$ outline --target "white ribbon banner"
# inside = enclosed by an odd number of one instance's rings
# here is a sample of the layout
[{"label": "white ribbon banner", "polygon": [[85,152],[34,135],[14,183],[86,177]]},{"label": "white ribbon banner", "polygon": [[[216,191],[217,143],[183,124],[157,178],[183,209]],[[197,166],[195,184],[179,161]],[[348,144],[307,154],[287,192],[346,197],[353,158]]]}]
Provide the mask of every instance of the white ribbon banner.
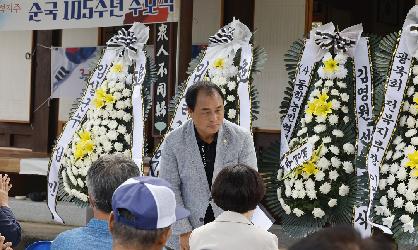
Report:
[{"label": "white ribbon banner", "polygon": [[[354,57],[356,81],[356,112],[358,128],[357,142],[358,140],[357,149],[357,156],[361,156],[360,155],[370,142],[373,131],[373,122],[372,89],[370,61],[369,54],[368,41],[366,37],[362,37],[358,40]],[[361,233],[362,237],[369,237],[371,234],[371,227],[367,221],[367,204],[363,204],[360,206],[355,206],[355,214],[354,227]],[[357,168],[356,176],[361,176],[366,173],[366,169]]]},{"label": "white ribbon banner", "polygon": [[[221,56],[230,55],[234,55],[242,47],[241,57],[238,80],[241,87],[239,88],[240,108],[240,122],[242,121],[245,128],[250,129],[251,123],[251,117],[250,113],[251,107],[249,99],[248,85],[248,80],[252,63],[252,48],[249,42],[251,37],[251,33],[247,27],[239,21],[234,19],[231,23],[219,30],[215,35],[210,38],[211,45],[207,48],[205,56],[190,76],[189,76],[184,94],[190,86],[204,79],[210,63]],[[171,131],[179,127],[188,120],[188,111],[185,96],[183,96],[177,106],[175,114],[167,131],[166,135]],[[159,165],[161,158],[161,151],[164,144],[162,143],[150,161],[153,176],[158,176],[159,170]],[[249,100],[247,102],[245,98]]]},{"label": "white ribbon banner", "polygon": [[280,164],[281,169],[283,169],[284,173],[287,173],[291,171],[295,168],[302,165],[303,163],[308,161],[311,159],[313,152],[313,148],[312,144],[308,143],[306,143],[295,150],[288,155],[285,155],[282,160]]},{"label": "white ribbon banner", "polygon": [[145,66],[146,62],[146,58],[145,53],[141,50],[139,52],[139,56],[136,62],[136,67],[135,72],[136,76],[136,80],[135,84],[133,88],[132,98],[133,120],[132,145],[132,159],[141,170],[141,175],[143,175],[143,168],[142,170],[143,162],[144,136],[144,110],[142,92],[143,80],[144,82],[146,71]]},{"label": "white ribbon banner", "polygon": [[377,123],[374,133],[367,161],[369,176],[369,190],[370,194],[368,212],[368,220],[370,224],[381,229],[386,233],[391,234],[391,230],[385,226],[374,223],[370,220],[370,214],[372,207],[373,198],[378,189],[379,177],[379,169],[387,147],[391,138],[392,133],[396,125],[398,116],[400,110],[405,88],[406,87],[411,65],[412,58],[406,42],[408,34],[408,30],[404,29],[401,36],[391,69],[385,96],[385,103],[383,112]]},{"label": "white ribbon banner", "polygon": [[239,102],[240,108],[239,125],[251,131],[251,102],[249,90],[249,79],[251,71],[253,55],[252,54],[252,46],[249,44],[242,47],[240,66],[238,77],[238,90]]},{"label": "white ribbon banner", "polygon": [[85,94],[76,111],[67,123],[62,134],[59,139],[55,147],[49,164],[48,183],[48,206],[54,220],[63,224],[62,218],[56,213],[56,203],[59,181],[59,172],[64,153],[74,134],[79,128],[90,106],[90,104],[94,97],[95,91],[103,81],[109,69],[112,62],[116,55],[116,51],[107,49],[100,61],[98,66],[91,77]]}]

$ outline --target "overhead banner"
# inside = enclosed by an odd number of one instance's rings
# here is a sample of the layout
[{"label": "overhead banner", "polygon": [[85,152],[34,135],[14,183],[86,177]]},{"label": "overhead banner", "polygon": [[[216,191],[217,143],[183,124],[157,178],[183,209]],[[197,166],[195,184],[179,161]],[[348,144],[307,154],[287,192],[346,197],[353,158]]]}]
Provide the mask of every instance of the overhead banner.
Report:
[{"label": "overhead banner", "polygon": [[153,23],[176,22],[179,20],[179,0],[5,0],[0,2],[0,31],[23,30],[39,30],[100,27],[119,26],[131,24],[135,22],[148,23]]},{"label": "overhead banner", "polygon": [[53,47],[51,54],[51,98],[60,98],[65,97],[72,98],[76,98],[80,96],[84,88],[86,88],[88,78],[96,66],[102,51],[105,47],[85,47],[69,48]]}]

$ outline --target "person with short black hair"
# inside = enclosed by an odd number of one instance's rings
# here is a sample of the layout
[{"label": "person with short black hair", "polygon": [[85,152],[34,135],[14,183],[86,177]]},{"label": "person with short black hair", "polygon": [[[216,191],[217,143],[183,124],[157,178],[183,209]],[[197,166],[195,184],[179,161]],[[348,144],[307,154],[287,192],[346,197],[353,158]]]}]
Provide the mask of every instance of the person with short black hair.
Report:
[{"label": "person with short black hair", "polygon": [[69,249],[75,250],[78,249],[112,249],[112,239],[108,227],[108,220],[112,207],[112,197],[113,193],[117,187],[129,178],[140,175],[140,171],[138,166],[133,161],[122,154],[118,153],[119,154],[107,155],[102,156],[92,164],[87,173],[86,181],[89,197],[89,203],[93,210],[93,217],[85,227],[77,228],[63,232],[57,236],[51,245],[51,249],[58,249],[62,250]]},{"label": "person with short black hair", "polygon": [[203,81],[191,85],[187,90],[185,98],[191,120],[189,120],[179,127],[168,134],[161,148],[160,177],[165,179],[172,184],[177,203],[186,207],[191,213],[190,217],[177,222],[173,226],[173,236],[169,241],[168,246],[175,249],[189,250],[189,236],[193,229],[213,221],[215,217],[223,212],[210,198],[210,192],[213,181],[221,170],[227,165],[244,164],[257,170],[257,163],[253,140],[249,131],[224,119],[224,97],[219,87],[211,82]]},{"label": "person with short black hair", "polygon": [[112,211],[109,218],[109,226],[113,239],[113,250],[162,250],[171,233],[171,224],[178,220],[185,218],[190,214],[188,210],[176,205],[175,195],[171,188],[169,183],[163,179],[151,177],[136,177],[128,180],[115,190],[112,200]]},{"label": "person with short black hair", "polygon": [[251,250],[255,249],[272,250],[278,250],[278,240],[277,236],[262,229],[258,228],[252,224],[251,218],[257,205],[262,199],[265,193],[265,189],[263,181],[258,172],[248,166],[240,165],[229,166],[221,170],[215,180],[212,187],[212,196],[215,203],[225,211],[221,214],[212,222],[193,230],[190,239],[190,250],[199,250],[208,249],[213,250],[230,249]]}]

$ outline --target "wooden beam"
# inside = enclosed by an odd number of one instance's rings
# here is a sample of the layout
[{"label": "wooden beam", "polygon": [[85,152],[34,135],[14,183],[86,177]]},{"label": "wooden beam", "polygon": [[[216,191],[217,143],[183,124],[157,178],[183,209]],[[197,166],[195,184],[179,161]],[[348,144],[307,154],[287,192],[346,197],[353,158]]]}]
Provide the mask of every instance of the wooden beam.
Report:
[{"label": "wooden beam", "polygon": [[187,76],[187,70],[189,63],[191,59],[192,49],[192,33],[193,11],[193,0],[181,0],[180,14],[179,29],[180,34],[178,34],[179,39],[178,54],[178,83],[181,84],[186,80]]},{"label": "wooden beam", "polygon": [[254,18],[255,0],[224,0],[223,2],[222,0],[223,7],[222,5],[223,19],[223,26],[229,23],[234,19],[232,18],[238,19],[243,23],[248,26],[248,28],[252,31],[254,31]]},{"label": "wooden beam", "polygon": [[313,14],[313,0],[306,0],[305,3],[305,36],[307,36],[312,28]]}]

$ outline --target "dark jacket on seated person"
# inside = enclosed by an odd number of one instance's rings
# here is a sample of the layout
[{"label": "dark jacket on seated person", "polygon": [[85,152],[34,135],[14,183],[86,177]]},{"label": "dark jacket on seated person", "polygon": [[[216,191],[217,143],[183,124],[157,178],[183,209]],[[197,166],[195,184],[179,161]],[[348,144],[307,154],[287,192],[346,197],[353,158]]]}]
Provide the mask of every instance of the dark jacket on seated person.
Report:
[{"label": "dark jacket on seated person", "polygon": [[17,246],[21,239],[21,229],[20,225],[16,219],[15,219],[14,215],[9,207],[3,206],[1,207],[0,208],[0,234],[5,237],[5,242],[12,242],[13,246]]}]

